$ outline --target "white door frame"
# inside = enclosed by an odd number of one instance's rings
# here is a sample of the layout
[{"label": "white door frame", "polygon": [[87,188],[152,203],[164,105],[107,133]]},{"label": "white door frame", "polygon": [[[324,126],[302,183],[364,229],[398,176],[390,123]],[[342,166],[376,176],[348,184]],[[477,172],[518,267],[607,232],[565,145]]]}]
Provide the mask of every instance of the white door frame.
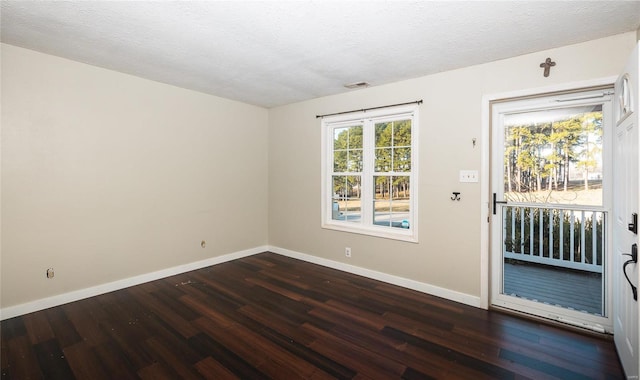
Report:
[{"label": "white door frame", "polygon": [[480,265],[481,273],[480,296],[480,307],[488,310],[490,302],[490,283],[491,279],[490,272],[490,223],[491,205],[490,201],[491,191],[490,165],[491,147],[491,102],[504,99],[532,96],[540,94],[567,91],[582,88],[613,85],[618,80],[616,76],[597,79],[561,84],[545,87],[493,94],[484,95],[482,99],[482,118],[480,146],[481,150],[480,184],[481,188],[481,256]]},{"label": "white door frame", "polygon": [[[509,202],[509,205],[535,208],[548,206],[554,209],[583,211],[590,210],[597,211],[607,215],[611,215],[611,194],[613,177],[611,161],[612,143],[614,125],[613,108],[613,87],[579,89],[578,93],[544,93],[532,98],[520,99],[510,99],[492,104],[492,164],[491,175],[493,183],[491,193],[497,195],[498,199],[504,199],[504,188],[503,165],[505,144],[502,118],[512,114],[548,112],[553,109],[560,110],[576,107],[591,107],[598,104],[602,105],[603,137],[603,164],[604,176],[602,186],[603,193],[602,204],[598,206],[557,204],[522,200]],[[606,291],[603,298],[604,307],[602,316],[561,307],[506,294],[501,289],[505,285],[503,279],[505,263],[503,259],[504,249],[503,243],[504,221],[503,205],[498,205],[498,215],[492,215],[492,244],[499,244],[490,251],[492,286],[490,300],[492,305],[523,312],[601,332],[613,332],[613,326],[611,316],[611,267],[610,263],[611,251],[611,239],[606,237],[603,251],[603,258],[601,285]],[[611,223],[603,221],[606,236],[611,236]],[[562,260],[549,265],[563,265]],[[563,99],[561,103],[554,100]]]}]

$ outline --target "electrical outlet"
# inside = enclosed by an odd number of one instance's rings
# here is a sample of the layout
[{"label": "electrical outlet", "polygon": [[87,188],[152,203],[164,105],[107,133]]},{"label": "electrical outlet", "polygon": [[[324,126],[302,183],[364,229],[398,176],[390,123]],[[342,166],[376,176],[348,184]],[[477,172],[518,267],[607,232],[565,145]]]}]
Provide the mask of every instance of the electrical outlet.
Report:
[{"label": "electrical outlet", "polygon": [[52,268],[48,268],[50,269],[47,269],[46,273],[46,277],[50,279],[54,277],[54,269]]},{"label": "electrical outlet", "polygon": [[459,182],[469,182],[473,183],[478,182],[478,171],[476,170],[460,170],[459,175]]},{"label": "electrical outlet", "polygon": [[351,257],[351,248],[349,247],[345,247],[345,256],[347,257]]}]

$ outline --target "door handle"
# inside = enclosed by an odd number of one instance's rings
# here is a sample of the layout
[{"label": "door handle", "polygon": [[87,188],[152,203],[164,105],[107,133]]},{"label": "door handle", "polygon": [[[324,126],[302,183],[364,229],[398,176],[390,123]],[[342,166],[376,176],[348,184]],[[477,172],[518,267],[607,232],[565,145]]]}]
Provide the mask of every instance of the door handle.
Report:
[{"label": "door handle", "polygon": [[637,301],[637,287],[633,285],[633,284],[630,280],[626,272],[626,268],[629,264],[633,263],[637,263],[637,244],[634,243],[632,246],[632,253],[630,254],[622,254],[624,255],[632,257],[623,264],[623,272],[626,279],[631,287],[634,299],[635,300]]},{"label": "door handle", "polygon": [[496,215],[497,209],[497,204],[507,204],[507,201],[497,201],[496,197],[496,193],[493,193],[493,215]]}]

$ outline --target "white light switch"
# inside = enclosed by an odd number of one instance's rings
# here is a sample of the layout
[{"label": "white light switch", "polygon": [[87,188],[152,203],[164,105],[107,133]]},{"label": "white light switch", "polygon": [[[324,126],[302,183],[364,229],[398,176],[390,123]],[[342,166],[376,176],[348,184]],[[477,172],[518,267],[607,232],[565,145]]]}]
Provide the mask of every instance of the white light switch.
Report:
[{"label": "white light switch", "polygon": [[459,182],[478,182],[478,171],[476,170],[460,170],[459,175]]}]

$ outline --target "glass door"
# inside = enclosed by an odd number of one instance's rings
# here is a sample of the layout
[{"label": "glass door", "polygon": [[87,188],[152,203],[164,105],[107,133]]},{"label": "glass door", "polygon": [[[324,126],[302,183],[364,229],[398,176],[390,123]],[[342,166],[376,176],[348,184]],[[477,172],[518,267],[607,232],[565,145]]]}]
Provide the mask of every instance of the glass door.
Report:
[{"label": "glass door", "polygon": [[601,90],[577,94],[553,95],[530,99],[497,102],[492,105],[492,251],[492,305],[498,306],[599,330],[610,329],[607,260],[608,246],[609,178],[609,121],[611,105],[611,96]]}]

